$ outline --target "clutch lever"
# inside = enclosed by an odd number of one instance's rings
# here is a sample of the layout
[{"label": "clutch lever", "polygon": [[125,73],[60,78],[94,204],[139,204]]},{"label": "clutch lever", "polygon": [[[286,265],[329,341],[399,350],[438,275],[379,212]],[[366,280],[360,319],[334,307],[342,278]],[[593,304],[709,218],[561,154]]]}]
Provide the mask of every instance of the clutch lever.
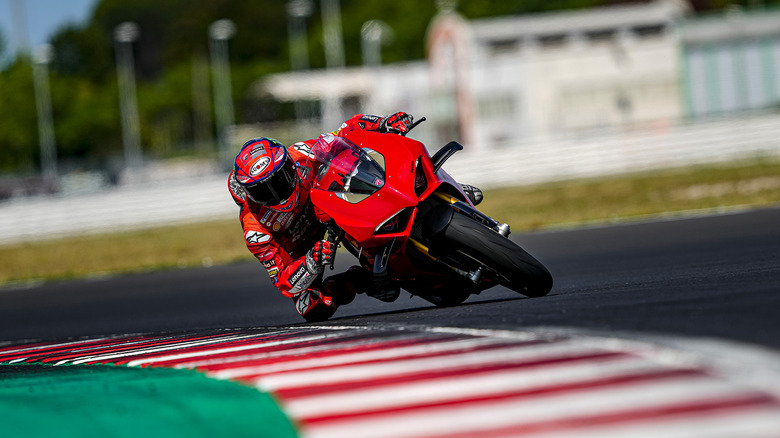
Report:
[{"label": "clutch lever", "polygon": [[407,134],[414,128],[423,122],[426,121],[426,117],[421,117],[420,119],[412,123],[407,130],[406,134]]}]

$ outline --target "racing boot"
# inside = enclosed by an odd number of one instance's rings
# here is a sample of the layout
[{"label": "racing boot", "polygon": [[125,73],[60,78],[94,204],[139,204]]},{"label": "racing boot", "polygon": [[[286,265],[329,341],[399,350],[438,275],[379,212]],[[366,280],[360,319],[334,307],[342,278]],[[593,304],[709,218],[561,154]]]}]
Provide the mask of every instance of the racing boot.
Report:
[{"label": "racing boot", "polygon": [[317,322],[324,321],[331,317],[339,306],[333,302],[332,298],[323,294],[316,289],[310,288],[293,297],[296,310],[307,322]]},{"label": "racing boot", "polygon": [[483,199],[483,194],[481,190],[477,187],[465,184],[460,184],[463,190],[469,199],[470,199],[474,206],[478,205]]}]

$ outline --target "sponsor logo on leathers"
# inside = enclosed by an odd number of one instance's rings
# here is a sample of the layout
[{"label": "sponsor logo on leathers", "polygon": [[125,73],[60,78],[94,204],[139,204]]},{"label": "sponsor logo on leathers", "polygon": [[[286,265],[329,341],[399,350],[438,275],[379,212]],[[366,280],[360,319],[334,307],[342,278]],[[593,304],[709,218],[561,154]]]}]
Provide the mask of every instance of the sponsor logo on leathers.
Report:
[{"label": "sponsor logo on leathers", "polygon": [[296,286],[298,282],[302,279],[307,272],[308,272],[305,266],[306,265],[301,265],[292,275],[290,278],[290,284],[294,286]]},{"label": "sponsor logo on leathers", "polygon": [[308,311],[310,307],[311,301],[311,293],[304,293],[296,302],[296,309],[301,316],[305,315]]},{"label": "sponsor logo on leathers", "polygon": [[289,292],[294,295],[303,291],[310,287],[311,285],[322,272],[322,268],[317,272],[313,272],[308,269],[304,262],[290,277],[289,282],[292,286]]},{"label": "sponsor logo on leathers", "polygon": [[293,148],[297,151],[305,155],[310,158],[314,158],[315,157],[310,146],[306,143],[304,142],[300,142],[293,145]]},{"label": "sponsor logo on leathers", "polygon": [[273,283],[276,283],[277,279],[278,272],[278,268],[274,267],[270,269],[268,269],[269,278],[270,277]]},{"label": "sponsor logo on leathers", "polygon": [[268,242],[271,238],[271,236],[257,231],[249,230],[251,231],[246,232],[245,237],[247,244],[258,244]]}]

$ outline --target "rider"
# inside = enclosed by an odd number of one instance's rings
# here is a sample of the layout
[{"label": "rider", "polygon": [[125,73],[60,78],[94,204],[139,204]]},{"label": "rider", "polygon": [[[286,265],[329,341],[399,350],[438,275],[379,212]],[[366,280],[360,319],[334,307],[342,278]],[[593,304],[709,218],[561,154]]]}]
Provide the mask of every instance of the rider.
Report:
[{"label": "rider", "polygon": [[[326,227],[315,218],[313,206],[309,200],[309,192],[315,173],[309,158],[315,139],[296,143],[288,148],[274,139],[262,137],[247,141],[236,156],[234,170],[229,174],[228,185],[233,198],[240,208],[240,218],[247,247],[267,270],[274,285],[286,296],[293,298],[297,312],[308,321],[322,321],[332,316],[338,306],[350,303],[357,293],[365,293],[384,301],[394,301],[400,292],[397,286],[374,282],[372,273],[362,268],[354,267],[343,273],[323,279],[324,267],[331,263],[336,249],[331,241],[324,240]],[[332,134],[339,136],[358,129],[405,136],[413,122],[413,117],[403,111],[383,117],[357,113]],[[464,190],[475,205],[482,200],[482,192],[475,187],[463,185]]]}]

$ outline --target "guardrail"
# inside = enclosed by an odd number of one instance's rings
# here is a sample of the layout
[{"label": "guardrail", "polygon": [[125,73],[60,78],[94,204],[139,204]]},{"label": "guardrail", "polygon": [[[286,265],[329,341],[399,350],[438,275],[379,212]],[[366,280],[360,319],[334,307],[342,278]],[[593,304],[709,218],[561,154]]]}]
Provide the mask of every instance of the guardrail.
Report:
[{"label": "guardrail", "polygon": [[[497,145],[477,153],[462,152],[454,155],[445,165],[445,169],[457,180],[484,188],[527,184],[580,177],[597,176],[705,163],[721,162],[758,155],[780,156],[780,115],[771,114],[744,118],[683,125],[652,131],[633,131],[607,137],[514,145]],[[162,225],[235,217],[238,210],[228,193],[225,174],[212,169],[195,179],[182,179],[124,186],[93,194],[67,197],[53,195],[0,201],[0,244],[54,238],[71,234],[117,231]]]},{"label": "guardrail", "polygon": [[195,180],[181,180],[152,184],[140,184],[109,189],[98,193],[70,197],[52,196],[13,199],[0,204],[0,244],[34,240],[51,239],[72,234],[118,231],[163,225],[184,223],[223,218],[237,217],[238,209],[228,192],[226,174],[204,175]]},{"label": "guardrail", "polygon": [[609,136],[538,143],[526,143],[518,145],[497,145],[477,153],[465,151],[456,155],[445,164],[445,168],[456,180],[483,187],[522,185],[557,180],[624,173],[707,163],[723,162],[760,155],[780,156],[780,114],[766,114],[747,118],[701,122],[694,124],[671,126],[655,130],[631,131]]}]

